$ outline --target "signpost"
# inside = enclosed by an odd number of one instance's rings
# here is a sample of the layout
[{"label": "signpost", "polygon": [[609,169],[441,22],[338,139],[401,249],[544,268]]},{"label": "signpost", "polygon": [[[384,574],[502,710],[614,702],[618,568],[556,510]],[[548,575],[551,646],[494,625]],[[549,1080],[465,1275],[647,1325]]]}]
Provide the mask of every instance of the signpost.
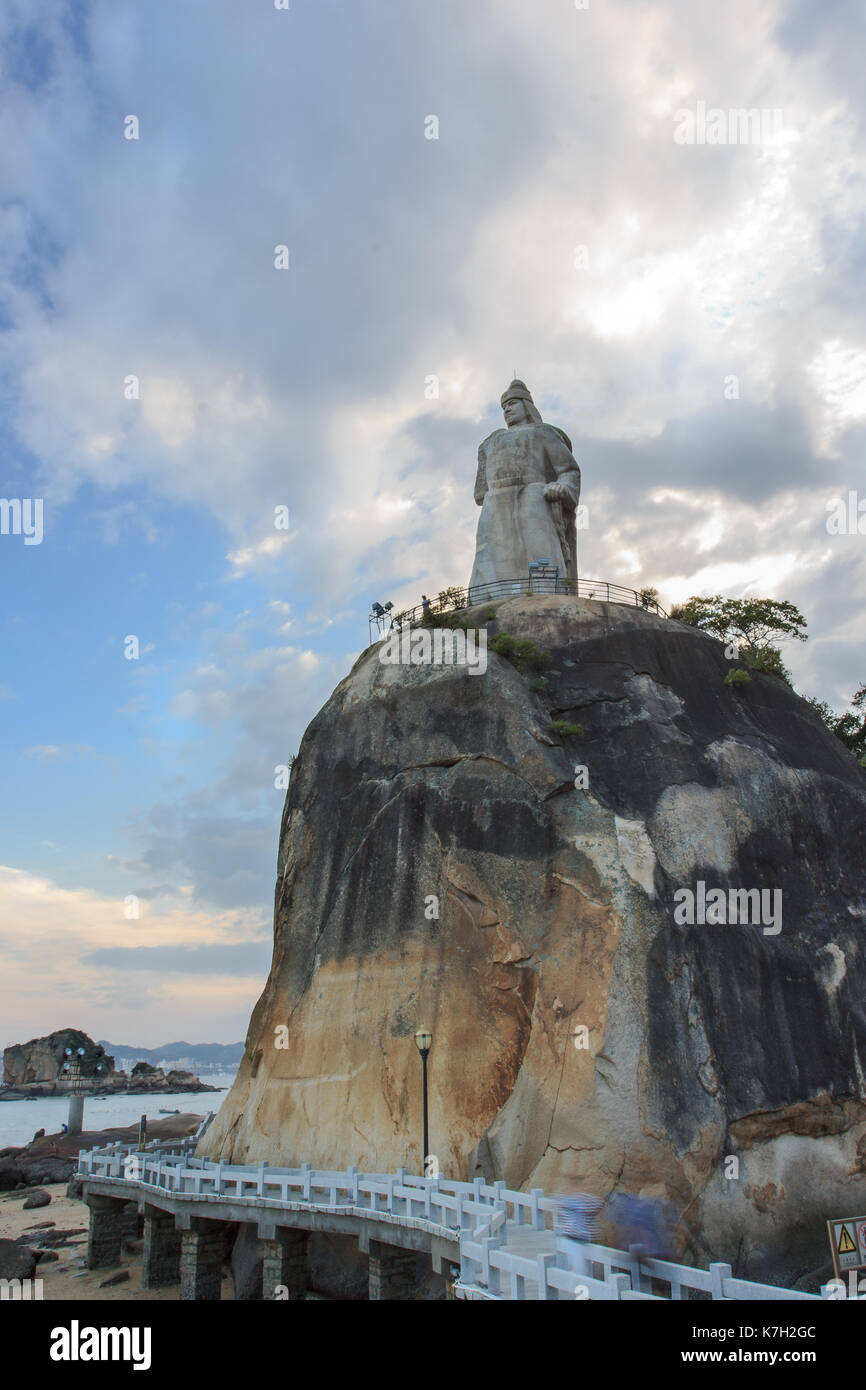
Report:
[{"label": "signpost", "polygon": [[843,1272],[854,1271],[866,1269],[866,1216],[841,1219],[830,1219],[827,1224],[836,1279],[841,1279]]}]

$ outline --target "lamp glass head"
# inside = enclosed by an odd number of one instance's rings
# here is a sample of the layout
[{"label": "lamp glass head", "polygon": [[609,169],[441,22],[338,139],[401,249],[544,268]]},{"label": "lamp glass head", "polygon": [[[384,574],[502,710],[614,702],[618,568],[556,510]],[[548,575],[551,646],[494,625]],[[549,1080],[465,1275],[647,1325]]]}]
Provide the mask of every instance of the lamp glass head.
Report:
[{"label": "lamp glass head", "polygon": [[432,1045],[432,1034],[427,1028],[419,1028],[415,1034],[415,1039],[419,1052],[424,1053],[429,1051]]}]

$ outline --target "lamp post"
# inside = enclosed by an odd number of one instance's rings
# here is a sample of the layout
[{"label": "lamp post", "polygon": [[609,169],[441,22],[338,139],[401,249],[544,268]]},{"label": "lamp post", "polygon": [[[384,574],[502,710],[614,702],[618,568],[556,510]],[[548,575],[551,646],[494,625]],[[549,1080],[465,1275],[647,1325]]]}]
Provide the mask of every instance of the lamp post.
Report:
[{"label": "lamp post", "polygon": [[427,1060],[432,1044],[432,1034],[428,1029],[421,1027],[415,1033],[415,1041],[422,1059],[423,1079],[423,1136],[422,1173],[425,1177],[429,1145],[428,1122]]},{"label": "lamp post", "polygon": [[70,1135],[82,1133],[84,1108],[83,1079],[81,1069],[81,1060],[85,1054],[85,1050],[79,1047],[74,1055],[71,1048],[66,1048],[64,1054],[72,1060],[63,1064],[63,1069],[67,1074],[67,1078],[69,1085],[69,1105],[67,1130]]}]

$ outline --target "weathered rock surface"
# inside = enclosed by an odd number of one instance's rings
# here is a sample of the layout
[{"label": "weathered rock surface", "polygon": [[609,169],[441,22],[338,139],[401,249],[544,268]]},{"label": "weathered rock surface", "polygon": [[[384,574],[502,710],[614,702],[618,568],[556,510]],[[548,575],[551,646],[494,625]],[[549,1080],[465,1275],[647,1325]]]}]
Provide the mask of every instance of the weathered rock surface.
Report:
[{"label": "weathered rock surface", "polygon": [[32,1277],[37,1263],[36,1256],[28,1247],[19,1245],[14,1241],[4,1238],[0,1242],[0,1279],[27,1279]]},{"label": "weathered rock surface", "polygon": [[23,1210],[40,1208],[51,1204],[51,1194],[43,1189],[37,1188],[29,1193],[23,1204]]},{"label": "weathered rock surface", "polygon": [[97,1066],[101,1067],[102,1080],[114,1071],[114,1058],[106,1055],[103,1048],[82,1031],[74,1029],[61,1029],[49,1035],[4,1048],[3,1057],[3,1082],[14,1088],[26,1088],[32,1084],[46,1083],[53,1084],[63,1080],[63,1065],[68,1062],[67,1048],[76,1059],[80,1048],[83,1054],[80,1058],[82,1076],[90,1077],[95,1074]]},{"label": "weathered rock surface", "polygon": [[[825,1217],[858,1213],[866,1204],[866,829],[866,777],[847,751],[783,682],[758,674],[739,690],[723,684],[729,666],[720,643],[694,629],[635,609],[566,597],[534,598],[479,605],[472,617],[496,610],[491,629],[529,637],[553,654],[547,689],[533,693],[525,676],[491,652],[484,677],[451,668],[385,666],[368,650],[310,725],[293,768],[280,834],[273,965],[251,1023],[239,1076],[198,1151],[234,1160],[421,1171],[421,1067],[412,1035],[419,1023],[432,1027],[430,1143],[444,1176],[504,1178],[510,1186],[667,1194],[693,1232],[692,1257],[729,1258],[743,1269],[765,1259],[774,1278],[794,1278],[826,1260]],[[674,893],[700,881],[709,888],[782,890],[782,930],[770,935],[759,925],[677,925]],[[581,723],[581,738],[550,733],[552,718]],[[589,789],[575,788],[575,764],[588,768]]]},{"label": "weathered rock surface", "polygon": [[[14,1190],[19,1186],[35,1186],[59,1182],[67,1183],[67,1195],[81,1195],[80,1185],[72,1176],[77,1169],[79,1152],[117,1142],[131,1143],[137,1139],[138,1125],[88,1131],[76,1135],[62,1134],[49,1135],[24,1147],[7,1147],[0,1158],[0,1191]],[[203,1119],[201,1115],[185,1113],[174,1116],[150,1120],[148,1124],[148,1138],[165,1140],[185,1138],[194,1133]]]},{"label": "weathered rock surface", "polygon": [[17,1156],[0,1159],[0,1190],[11,1190],[20,1185],[37,1187],[41,1184],[66,1181],[77,1168],[77,1157],[56,1155],[51,1153],[39,1153],[39,1146],[46,1141],[39,1141],[34,1149],[29,1148],[20,1150]]}]

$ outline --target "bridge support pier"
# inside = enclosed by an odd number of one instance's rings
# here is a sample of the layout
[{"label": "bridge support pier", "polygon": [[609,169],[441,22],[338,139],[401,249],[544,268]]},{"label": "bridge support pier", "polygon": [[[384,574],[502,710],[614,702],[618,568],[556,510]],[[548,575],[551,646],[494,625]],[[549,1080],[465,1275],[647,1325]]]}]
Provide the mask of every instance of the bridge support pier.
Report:
[{"label": "bridge support pier", "polygon": [[121,1220],[122,1232],[122,1241],[126,1239],[137,1239],[139,1230],[138,1223],[138,1201],[134,1200],[126,1202]]},{"label": "bridge support pier", "polygon": [[370,1301],[391,1300],[413,1300],[417,1295],[417,1257],[415,1253],[399,1249],[371,1239],[369,1243],[369,1297]]},{"label": "bridge support pier", "polygon": [[221,1221],[200,1220],[193,1217],[190,1229],[181,1230],[180,1273],[180,1300],[195,1301],[219,1300],[221,1296],[222,1270],[224,1253],[225,1223]]},{"label": "bridge support pier", "polygon": [[262,1298],[266,1301],[287,1297],[291,1300],[303,1299],[306,1293],[308,1232],[282,1228],[277,1230],[275,1238],[262,1240],[263,1254]]},{"label": "bridge support pier", "polygon": [[90,1210],[87,1252],[87,1268],[92,1269],[104,1269],[120,1265],[122,1241],[127,1231],[126,1209],[128,1204],[127,1199],[120,1199],[98,1194],[88,1194],[86,1200]]},{"label": "bridge support pier", "polygon": [[149,1205],[145,1209],[144,1238],[141,1285],[143,1289],[154,1289],[179,1283],[180,1277],[181,1236],[176,1228],[174,1215]]}]

